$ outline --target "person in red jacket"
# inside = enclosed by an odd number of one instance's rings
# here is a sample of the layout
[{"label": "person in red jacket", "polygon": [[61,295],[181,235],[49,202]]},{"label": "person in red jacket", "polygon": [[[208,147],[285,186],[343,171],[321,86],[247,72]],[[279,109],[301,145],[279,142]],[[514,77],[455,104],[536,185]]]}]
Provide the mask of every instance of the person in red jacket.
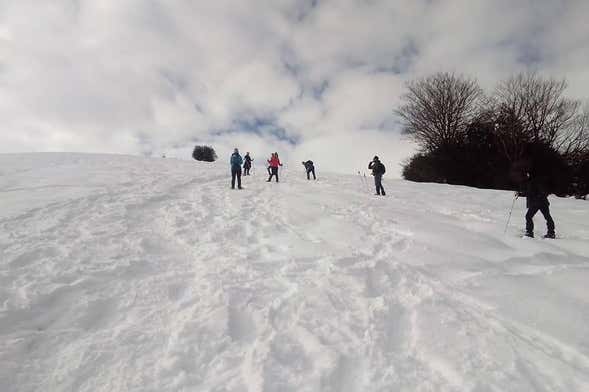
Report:
[{"label": "person in red jacket", "polygon": [[276,175],[276,182],[279,182],[278,174],[278,170],[279,166],[282,166],[278,156],[278,153],[274,152],[268,161],[270,172],[270,176],[267,182],[271,182],[272,177]]}]

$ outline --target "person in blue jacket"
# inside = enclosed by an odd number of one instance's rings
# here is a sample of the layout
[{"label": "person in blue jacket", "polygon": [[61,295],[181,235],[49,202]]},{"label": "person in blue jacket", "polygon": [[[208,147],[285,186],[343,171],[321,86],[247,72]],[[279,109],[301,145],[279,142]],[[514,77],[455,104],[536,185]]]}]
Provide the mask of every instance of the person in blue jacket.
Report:
[{"label": "person in blue jacket", "polygon": [[235,190],[235,182],[237,177],[238,189],[242,189],[241,182],[241,176],[242,172],[241,167],[243,163],[243,160],[239,153],[238,149],[236,147],[230,159],[232,180],[231,183],[231,188]]}]

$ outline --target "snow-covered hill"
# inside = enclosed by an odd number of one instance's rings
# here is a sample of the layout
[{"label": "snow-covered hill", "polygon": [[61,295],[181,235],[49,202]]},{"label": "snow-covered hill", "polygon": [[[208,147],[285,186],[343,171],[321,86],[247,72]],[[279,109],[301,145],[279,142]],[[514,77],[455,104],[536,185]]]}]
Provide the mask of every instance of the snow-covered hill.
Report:
[{"label": "snow-covered hill", "polygon": [[[551,198],[559,240],[520,239],[525,201],[518,200],[507,235],[502,234],[512,199],[511,193],[386,180],[387,198],[374,197],[358,176],[332,175],[318,171],[319,181],[307,181],[298,165],[283,173],[282,182],[268,184],[262,172],[244,179],[244,191],[230,191],[227,165],[132,157],[65,154],[34,154],[26,155],[0,155],[0,390],[4,392],[29,391],[484,391],[589,391],[589,202]],[[544,231],[543,218],[536,216],[538,235]]]}]

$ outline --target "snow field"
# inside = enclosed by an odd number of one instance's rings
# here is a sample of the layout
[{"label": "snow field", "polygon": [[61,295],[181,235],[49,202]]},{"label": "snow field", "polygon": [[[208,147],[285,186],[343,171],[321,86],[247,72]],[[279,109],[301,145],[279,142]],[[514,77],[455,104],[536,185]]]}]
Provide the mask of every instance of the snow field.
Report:
[{"label": "snow field", "polygon": [[[266,182],[262,171],[243,179],[245,190],[231,190],[228,168],[223,161],[213,165],[173,160],[74,154],[0,155],[0,391],[589,391],[589,293],[585,288],[589,277],[589,210],[585,201],[550,198],[560,240],[520,239],[525,203],[518,200],[507,235],[502,234],[513,195],[505,192],[384,180],[387,198],[370,195],[358,177],[322,173],[318,167],[318,182],[307,181],[302,169],[285,171],[279,184]],[[535,218],[538,235],[545,229],[540,214]]]}]

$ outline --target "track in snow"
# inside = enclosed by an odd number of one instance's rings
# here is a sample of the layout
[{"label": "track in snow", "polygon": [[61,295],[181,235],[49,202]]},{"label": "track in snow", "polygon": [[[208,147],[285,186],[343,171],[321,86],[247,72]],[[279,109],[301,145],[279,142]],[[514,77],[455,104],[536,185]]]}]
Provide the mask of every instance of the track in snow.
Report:
[{"label": "track in snow", "polygon": [[580,223],[588,216],[586,205],[571,199],[553,202],[557,223],[570,230],[562,241],[529,241],[502,235],[505,213],[511,202],[509,193],[387,181],[388,198],[370,196],[356,176],[324,175],[317,182],[305,180],[303,172],[286,172],[281,183],[266,183],[262,175],[244,177],[244,191],[230,191],[226,168],[168,160],[52,154],[0,157],[7,168],[0,179],[0,200],[13,207],[0,216],[0,383],[5,391],[113,391],[117,390],[182,391],[580,391],[589,389],[589,337],[586,333],[589,298],[584,288],[589,272],[588,229]]}]

